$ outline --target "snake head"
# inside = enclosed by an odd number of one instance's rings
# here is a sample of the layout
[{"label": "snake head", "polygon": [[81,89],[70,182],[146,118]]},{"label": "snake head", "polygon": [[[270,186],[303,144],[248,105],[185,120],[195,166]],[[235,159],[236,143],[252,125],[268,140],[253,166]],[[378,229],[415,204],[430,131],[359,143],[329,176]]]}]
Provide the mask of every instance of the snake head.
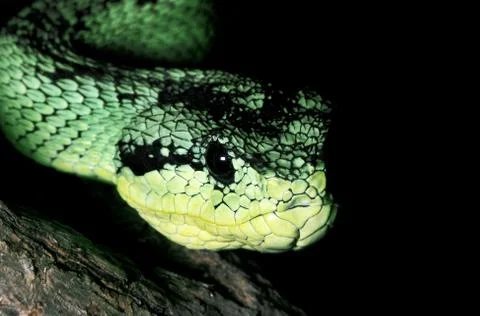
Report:
[{"label": "snake head", "polygon": [[144,111],[125,130],[119,145],[117,188],[119,193],[127,203],[138,211],[139,215],[157,230],[171,240],[190,248],[215,250],[243,248],[265,252],[280,252],[300,249],[320,239],[327,231],[335,216],[336,208],[332,198],[326,189],[326,167],[320,158],[321,148],[326,131],[325,121],[318,115],[325,111],[325,104],[318,97],[299,92],[288,101],[296,106],[283,113],[273,113],[269,103],[280,99],[256,93],[258,100],[250,98],[247,103],[241,103],[229,94],[227,102],[212,94],[208,99],[215,100],[216,114],[192,105],[192,99],[172,100],[167,104]]}]

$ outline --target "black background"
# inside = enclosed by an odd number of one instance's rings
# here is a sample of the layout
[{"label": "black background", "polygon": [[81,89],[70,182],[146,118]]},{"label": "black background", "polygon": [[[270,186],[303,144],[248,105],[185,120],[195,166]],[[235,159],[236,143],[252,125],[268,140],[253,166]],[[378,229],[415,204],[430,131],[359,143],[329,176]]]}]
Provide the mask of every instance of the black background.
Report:
[{"label": "black background", "polygon": [[[382,311],[386,312],[410,305],[413,291],[402,291],[399,282],[407,273],[406,262],[411,260],[394,255],[400,252],[399,243],[390,239],[393,217],[398,216],[398,222],[407,215],[398,214],[398,203],[389,201],[385,195],[388,185],[381,179],[401,177],[384,158],[393,139],[389,138],[373,144],[372,140],[383,133],[382,127],[394,122],[391,109],[395,111],[397,95],[391,89],[398,82],[391,73],[403,66],[413,46],[404,46],[399,31],[407,23],[395,8],[368,7],[364,5],[308,1],[225,1],[219,4],[220,28],[213,52],[206,64],[213,67],[259,77],[290,86],[311,85],[334,104],[333,123],[327,143],[328,184],[341,206],[334,228],[317,244],[303,251],[274,255],[246,253],[264,269],[266,275],[283,295],[311,315],[316,315],[353,309],[357,312]],[[72,178],[38,166],[18,155],[3,140],[0,144],[1,199],[36,206],[40,209],[51,209],[53,205],[61,210],[61,218],[85,227],[92,224],[92,219],[101,217],[99,210],[93,210],[87,199],[77,199],[87,195],[85,189]],[[2,21],[28,1],[17,1],[13,3],[2,2]],[[51,201],[52,189],[60,197],[58,201]],[[409,230],[407,221],[403,231],[407,236]]]}]

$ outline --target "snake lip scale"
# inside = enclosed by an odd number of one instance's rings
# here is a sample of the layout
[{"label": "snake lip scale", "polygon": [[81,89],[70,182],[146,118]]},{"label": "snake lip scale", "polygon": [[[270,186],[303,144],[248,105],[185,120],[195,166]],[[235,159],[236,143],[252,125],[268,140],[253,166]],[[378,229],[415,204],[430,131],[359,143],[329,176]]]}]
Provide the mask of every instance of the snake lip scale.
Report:
[{"label": "snake lip scale", "polygon": [[[279,252],[302,249],[323,237],[336,218],[337,206],[327,187],[327,168],[323,160],[323,145],[329,129],[330,103],[313,90],[303,89],[292,91],[282,90],[267,82],[220,70],[165,65],[192,65],[205,59],[214,36],[212,3],[205,0],[37,0],[14,16],[0,32],[0,130],[18,151],[42,165],[67,173],[104,182],[116,187],[120,197],[157,231],[173,241],[190,248],[217,250],[241,248],[264,252]],[[134,61],[149,60],[155,65],[150,67],[140,64],[136,67],[115,62],[114,56]]]}]

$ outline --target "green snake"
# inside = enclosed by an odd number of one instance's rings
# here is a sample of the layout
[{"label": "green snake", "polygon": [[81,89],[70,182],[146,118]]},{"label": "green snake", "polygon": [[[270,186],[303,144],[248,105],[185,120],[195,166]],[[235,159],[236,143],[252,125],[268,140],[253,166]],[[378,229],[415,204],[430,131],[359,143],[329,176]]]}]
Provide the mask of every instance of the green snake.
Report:
[{"label": "green snake", "polygon": [[[326,187],[326,168],[323,158],[323,145],[329,128],[331,104],[314,91],[304,89],[292,91],[282,90],[268,82],[216,69],[207,70],[192,66],[206,58],[214,35],[212,2],[199,0],[38,0],[22,10],[5,25],[0,34],[0,129],[17,150],[40,164],[85,178],[98,180],[115,186],[120,196],[151,226],[172,241],[190,248],[216,250],[241,248],[265,252],[280,252],[300,249],[322,238],[334,221],[337,206]],[[148,61],[156,65],[139,63],[133,68],[131,60]]]}]

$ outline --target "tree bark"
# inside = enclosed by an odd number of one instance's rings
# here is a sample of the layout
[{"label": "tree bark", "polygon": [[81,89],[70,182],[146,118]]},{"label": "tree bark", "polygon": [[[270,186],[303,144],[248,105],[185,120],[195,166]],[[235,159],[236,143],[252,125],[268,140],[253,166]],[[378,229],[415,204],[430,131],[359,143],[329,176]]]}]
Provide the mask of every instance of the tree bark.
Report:
[{"label": "tree bark", "polygon": [[95,242],[69,227],[13,204],[7,205],[0,200],[0,315],[288,315],[305,315],[300,309],[289,304],[260,273],[253,263],[242,259],[237,252],[215,252],[190,250],[161,239],[158,234],[131,242],[133,246],[140,247],[147,252],[146,257],[153,253],[151,260],[137,260],[116,249]]}]

